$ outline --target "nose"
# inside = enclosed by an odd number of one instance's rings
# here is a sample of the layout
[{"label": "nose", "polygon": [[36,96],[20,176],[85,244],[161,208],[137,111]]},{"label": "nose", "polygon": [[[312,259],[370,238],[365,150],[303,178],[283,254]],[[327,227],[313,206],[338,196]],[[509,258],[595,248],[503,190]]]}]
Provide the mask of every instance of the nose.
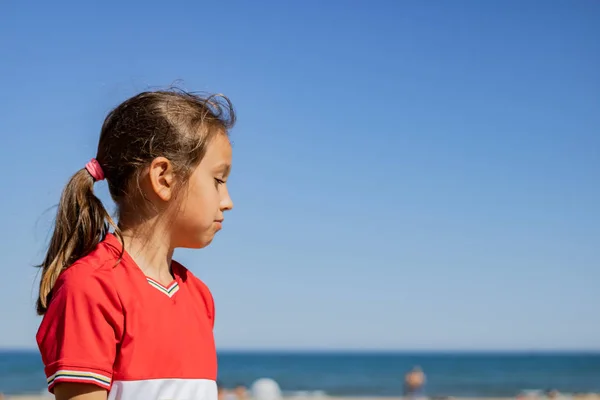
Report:
[{"label": "nose", "polygon": [[220,204],[220,210],[223,211],[228,211],[232,209],[233,209],[233,203],[228,190],[225,186],[224,189]]}]

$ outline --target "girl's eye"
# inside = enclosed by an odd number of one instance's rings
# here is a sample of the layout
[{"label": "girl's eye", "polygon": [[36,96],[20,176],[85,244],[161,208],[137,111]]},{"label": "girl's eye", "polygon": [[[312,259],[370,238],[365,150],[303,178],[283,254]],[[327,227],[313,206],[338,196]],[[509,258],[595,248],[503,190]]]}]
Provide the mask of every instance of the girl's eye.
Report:
[{"label": "girl's eye", "polygon": [[221,179],[215,178],[215,182],[216,186],[221,185],[225,183],[225,181]]}]

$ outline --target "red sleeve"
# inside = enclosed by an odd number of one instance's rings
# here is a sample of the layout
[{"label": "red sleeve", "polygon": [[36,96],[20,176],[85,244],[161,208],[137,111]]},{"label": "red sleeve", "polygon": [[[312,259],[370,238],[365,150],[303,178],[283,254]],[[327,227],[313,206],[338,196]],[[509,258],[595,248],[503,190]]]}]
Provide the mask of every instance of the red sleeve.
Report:
[{"label": "red sleeve", "polygon": [[215,307],[214,298],[211,291],[205,283],[196,277],[197,286],[204,302],[207,311],[207,315],[211,323],[213,330],[215,323]]},{"label": "red sleeve", "polygon": [[195,277],[194,277],[196,285],[195,284],[196,289],[201,297],[201,301],[203,302],[206,309],[207,316],[210,322],[213,329],[215,324],[215,305],[213,296],[210,290],[203,281]]},{"label": "red sleeve", "polygon": [[75,271],[67,270],[59,279],[54,289],[54,294],[41,324],[36,338],[45,368],[48,384],[48,389],[51,393],[55,384],[61,382],[89,383],[109,390],[111,388],[113,367],[116,355],[116,349],[120,339],[124,322],[121,304],[110,279],[110,271],[92,270]]},{"label": "red sleeve", "polygon": [[215,308],[214,299],[210,290],[208,290],[209,300],[209,304],[210,316],[212,324],[213,329],[214,329],[215,321]]}]

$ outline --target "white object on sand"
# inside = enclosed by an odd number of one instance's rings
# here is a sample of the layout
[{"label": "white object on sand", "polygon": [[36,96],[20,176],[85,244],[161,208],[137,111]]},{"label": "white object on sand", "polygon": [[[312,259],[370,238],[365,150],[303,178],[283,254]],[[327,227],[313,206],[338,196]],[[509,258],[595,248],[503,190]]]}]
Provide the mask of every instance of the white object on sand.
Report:
[{"label": "white object on sand", "polygon": [[281,390],[277,382],[272,379],[268,378],[261,378],[254,382],[251,387],[251,391],[254,399],[257,400],[282,400],[282,395]]}]

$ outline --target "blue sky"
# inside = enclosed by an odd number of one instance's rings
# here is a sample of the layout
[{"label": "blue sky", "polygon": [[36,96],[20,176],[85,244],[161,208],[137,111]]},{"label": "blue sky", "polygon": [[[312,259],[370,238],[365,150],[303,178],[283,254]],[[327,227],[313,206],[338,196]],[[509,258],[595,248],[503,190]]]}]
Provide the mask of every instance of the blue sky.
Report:
[{"label": "blue sky", "polygon": [[[0,5],[0,83],[2,184],[0,207],[5,226],[0,232],[3,281],[0,297],[0,347],[32,347],[39,319],[34,312],[37,270],[30,266],[40,262],[57,201],[67,178],[94,156],[99,129],[107,110],[138,91],[178,83],[184,89],[227,93],[238,110],[239,122],[233,131],[234,163],[230,189],[236,206],[212,247],[201,251],[179,251],[176,256],[211,287],[217,303],[216,337],[219,348],[354,349],[600,349],[599,289],[600,273],[600,3],[593,1],[340,1],[181,2],[163,3],[106,1],[93,6],[78,2],[24,3],[11,0]],[[98,184],[98,193],[108,203],[106,183]]]}]

